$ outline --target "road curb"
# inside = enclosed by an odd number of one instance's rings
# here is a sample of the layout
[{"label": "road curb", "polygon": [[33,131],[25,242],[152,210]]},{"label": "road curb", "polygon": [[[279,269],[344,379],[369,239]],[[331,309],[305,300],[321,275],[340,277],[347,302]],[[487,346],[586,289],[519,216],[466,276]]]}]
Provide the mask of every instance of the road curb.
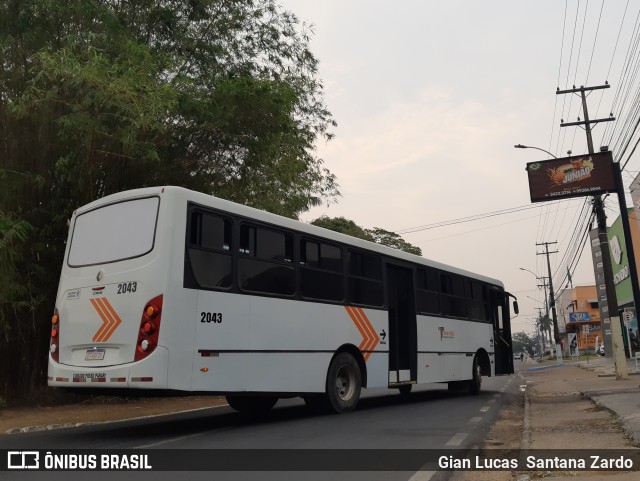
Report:
[{"label": "road curb", "polygon": [[49,431],[87,426],[95,426],[107,424],[119,423],[149,419],[172,415],[183,414],[222,407],[228,406],[228,404],[224,404],[220,405],[203,407],[179,411],[142,416],[122,419],[103,421],[92,421],[73,423],[39,425],[16,428],[9,429],[3,433],[7,435]]}]

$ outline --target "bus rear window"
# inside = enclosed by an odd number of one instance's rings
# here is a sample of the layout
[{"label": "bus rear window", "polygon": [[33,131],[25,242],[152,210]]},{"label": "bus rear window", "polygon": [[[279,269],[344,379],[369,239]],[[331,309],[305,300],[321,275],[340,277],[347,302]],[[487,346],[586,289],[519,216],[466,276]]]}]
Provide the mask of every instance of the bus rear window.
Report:
[{"label": "bus rear window", "polygon": [[154,244],[159,202],[159,197],[151,197],[110,204],[78,215],[75,220],[69,253],[68,262],[69,266],[74,267],[109,263],[141,256],[150,252],[153,248]]}]

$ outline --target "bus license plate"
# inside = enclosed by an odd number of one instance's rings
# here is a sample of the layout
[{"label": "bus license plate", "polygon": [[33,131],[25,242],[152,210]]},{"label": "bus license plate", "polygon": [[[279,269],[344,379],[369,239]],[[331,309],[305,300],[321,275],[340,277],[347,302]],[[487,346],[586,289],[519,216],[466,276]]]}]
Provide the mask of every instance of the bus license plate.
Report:
[{"label": "bus license plate", "polygon": [[87,350],[85,356],[85,360],[89,361],[92,360],[103,360],[105,355],[105,350],[103,349],[90,349],[92,350]]}]

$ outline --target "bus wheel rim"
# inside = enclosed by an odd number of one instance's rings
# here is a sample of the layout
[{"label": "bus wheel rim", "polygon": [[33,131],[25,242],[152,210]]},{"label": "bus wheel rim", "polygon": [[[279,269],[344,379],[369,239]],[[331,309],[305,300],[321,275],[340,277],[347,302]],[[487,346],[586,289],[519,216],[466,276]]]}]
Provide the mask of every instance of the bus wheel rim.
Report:
[{"label": "bus wheel rim", "polygon": [[353,396],[354,386],[354,374],[351,369],[347,366],[342,366],[338,371],[336,378],[336,392],[338,396],[341,400],[346,401],[350,400]]}]

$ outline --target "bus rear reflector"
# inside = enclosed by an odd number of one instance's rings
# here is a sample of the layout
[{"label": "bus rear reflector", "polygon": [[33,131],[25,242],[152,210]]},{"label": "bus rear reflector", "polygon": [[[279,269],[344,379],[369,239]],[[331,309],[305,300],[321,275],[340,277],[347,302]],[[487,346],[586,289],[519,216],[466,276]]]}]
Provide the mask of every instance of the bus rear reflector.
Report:
[{"label": "bus rear reflector", "polygon": [[143,310],[136,346],[134,361],[138,361],[144,359],[154,351],[157,345],[158,341],[162,310],[163,296],[160,295],[147,302]]},{"label": "bus rear reflector", "polygon": [[59,347],[60,325],[60,321],[57,307],[51,321],[52,322],[50,342],[50,351],[52,358],[55,362],[59,362]]}]

